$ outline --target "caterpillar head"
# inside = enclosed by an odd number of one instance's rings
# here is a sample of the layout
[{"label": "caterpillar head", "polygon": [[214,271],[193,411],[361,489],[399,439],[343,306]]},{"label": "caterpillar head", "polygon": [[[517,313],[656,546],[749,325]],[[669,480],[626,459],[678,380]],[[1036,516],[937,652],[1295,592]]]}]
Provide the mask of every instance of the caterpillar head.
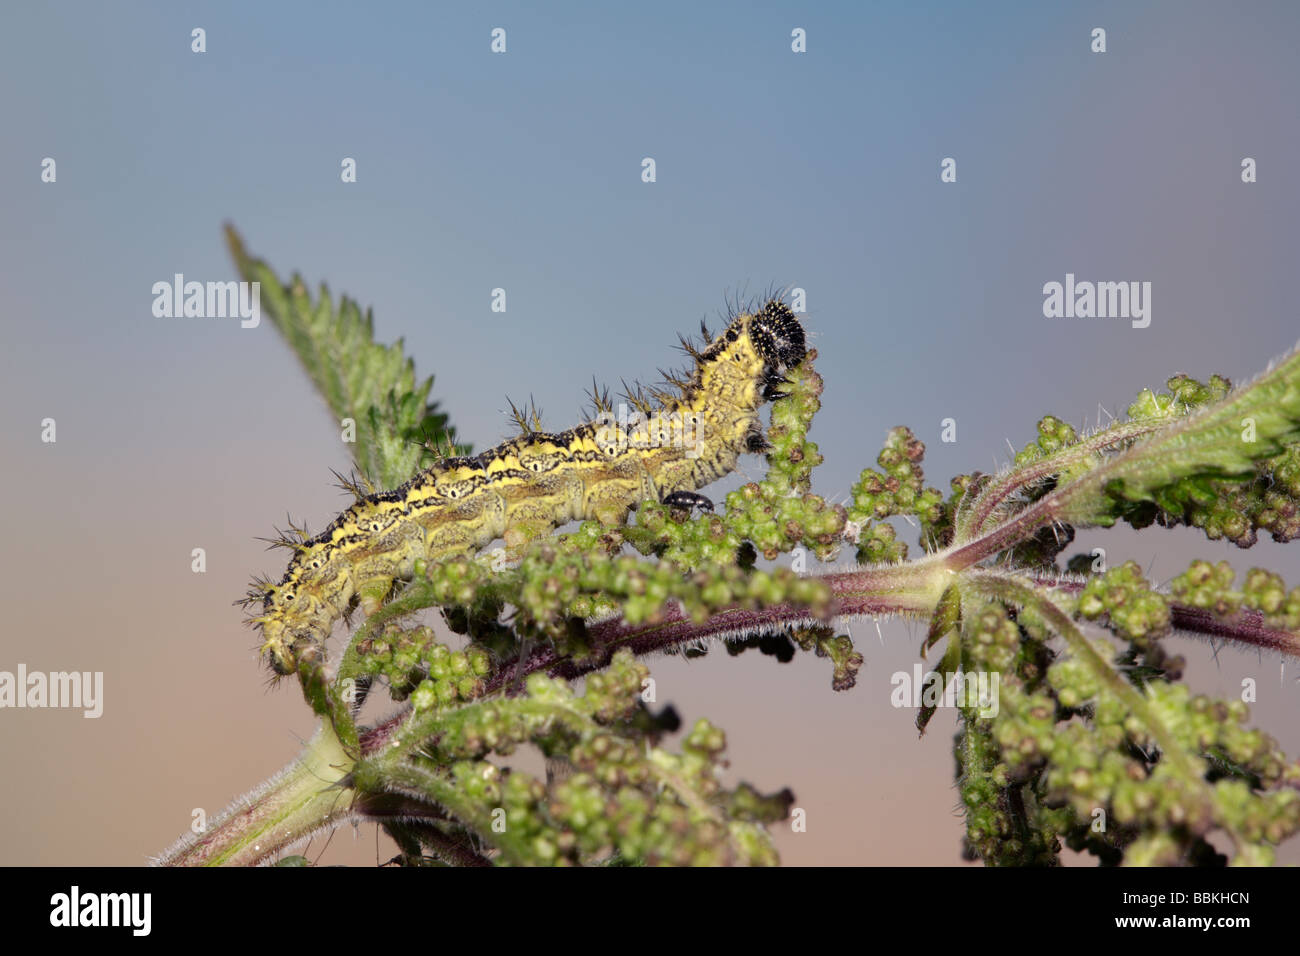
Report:
[{"label": "caterpillar head", "polygon": [[265,656],[268,664],[276,675],[285,676],[294,672],[297,667],[297,661],[286,639],[286,627],[274,609],[273,597],[268,594],[265,605],[266,615],[260,620],[263,642],[260,650]]},{"label": "caterpillar head", "polygon": [[263,640],[258,653],[265,655],[268,664],[278,677],[282,677],[296,670],[296,660],[286,641],[285,628],[282,618],[282,606],[277,603],[276,594],[282,590],[282,585],[277,585],[264,577],[258,577],[252,582],[246,596],[234,602],[248,609],[260,606],[262,612],[260,616],[251,617],[245,622],[262,633]]},{"label": "caterpillar head", "polygon": [[796,315],[788,305],[777,299],[770,299],[752,318],[749,331],[756,350],[765,362],[764,376],[766,384],[764,397],[770,400],[781,397],[778,388],[790,370],[800,364],[807,353],[805,333]]},{"label": "caterpillar head", "polygon": [[299,576],[292,573],[295,569],[291,564],[291,572],[282,583],[269,589],[263,603],[263,614],[255,620],[262,633],[263,642],[260,649],[272,670],[280,677],[297,671],[304,652],[324,638],[316,635],[322,603],[309,589],[304,590]]}]

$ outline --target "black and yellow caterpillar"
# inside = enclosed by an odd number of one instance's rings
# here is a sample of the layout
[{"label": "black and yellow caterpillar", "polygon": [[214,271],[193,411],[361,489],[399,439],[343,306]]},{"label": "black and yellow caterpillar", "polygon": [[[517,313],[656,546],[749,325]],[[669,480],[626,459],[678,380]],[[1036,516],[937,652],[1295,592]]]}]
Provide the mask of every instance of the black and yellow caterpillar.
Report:
[{"label": "black and yellow caterpillar", "polygon": [[503,537],[508,553],[574,519],[593,519],[607,525],[622,524],[641,500],[711,508],[711,502],[694,492],[733,470],[740,455],[767,450],[757,409],[780,395],[779,385],[806,354],[805,334],[792,309],[775,297],[758,310],[734,315],[725,330],[699,349],[682,340],[695,365],[685,376],[670,379],[677,392],[655,391],[636,400],[641,414],[615,421],[607,400],[597,399],[598,418],[558,433],[542,432],[520,416],[523,434],[473,457],[445,457],[399,487],[387,492],[362,494],[319,535],[286,540],[295,553],[280,583],[256,581],[244,603],[262,604],[262,613],[250,621],[262,631],[261,651],[277,675],[292,674],[305,654],[317,659],[335,621],[357,604],[369,615],[389,596],[395,581],[412,577],[417,559],[433,562],[476,551]]}]

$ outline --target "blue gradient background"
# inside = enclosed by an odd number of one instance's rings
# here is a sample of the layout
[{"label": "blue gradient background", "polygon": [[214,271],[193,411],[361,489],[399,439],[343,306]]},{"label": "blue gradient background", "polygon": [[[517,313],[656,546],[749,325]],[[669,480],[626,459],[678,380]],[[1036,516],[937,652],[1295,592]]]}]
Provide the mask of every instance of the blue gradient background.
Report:
[{"label": "blue gradient background", "polygon": [[[134,863],[289,760],[313,722],[292,688],[266,693],[234,599],[254,571],[279,572],[281,559],[256,542],[289,512],[319,528],[343,505],[327,469],[348,467],[347,447],[269,323],[244,331],[234,319],[154,319],[150,286],[179,272],[201,281],[234,278],[219,226],[233,221],[255,254],[374,306],[379,340],[402,338],[466,440],[483,449],[505,435],[504,399],[534,396],[552,427],[573,422],[592,374],[617,384],[675,362],[674,337],[722,308],[725,294],[789,284],[805,288],[827,394],[813,434],[826,456],[816,490],[841,498],[892,425],[907,423],[927,442],[929,483],[1003,460],[1047,411],[1082,425],[1178,371],[1246,378],[1296,342],[1298,8],[1291,4],[538,4],[8,4],[0,14],[0,303],[0,437],[7,452],[0,578],[0,668],[104,670],[106,715],[94,722],[63,711],[0,711],[0,762],[10,770],[0,837],[1,863]],[[729,731],[734,779],[795,788],[810,829],[777,837],[787,863],[958,863],[960,826],[945,717],[917,742],[912,712],[889,707],[889,674],[910,668],[921,633],[904,622],[854,628],[867,661],[857,690],[834,696],[826,662],[804,655],[783,667],[757,655],[651,660],[660,691],[689,721],[706,714]],[[1300,752],[1300,685],[1273,658],[1181,640],[1194,687],[1235,696],[1245,675],[1261,683],[1254,719]],[[1300,583],[1300,559],[1268,541],[1246,554],[1186,531],[1081,535],[1167,579],[1196,555],[1270,566]],[[1041,287],[1065,277],[1153,282],[1153,322],[1044,319]],[[331,845],[325,861],[364,862],[391,854],[368,825]],[[1088,52],[1092,27],[1107,28],[1109,53]],[[508,54],[489,53],[489,30],[508,30]],[[1241,157],[1259,161],[1259,183],[1240,183]],[[958,183],[939,183],[939,161],[956,157]],[[958,419],[958,443],[939,444],[940,421]],[[342,157],[357,158],[359,182],[340,183]],[[640,182],[641,157],[657,159],[658,183]],[[57,444],[39,442],[42,418],[58,420]],[[507,288],[508,312],[490,312],[490,289]],[[789,52],[794,26],[808,30],[808,53]],[[192,27],[206,28],[208,53],[190,53]],[[208,573],[190,573],[193,547],[206,548]],[[57,159],[57,184],[39,181],[44,156]],[[712,496],[760,472],[756,458]]]}]

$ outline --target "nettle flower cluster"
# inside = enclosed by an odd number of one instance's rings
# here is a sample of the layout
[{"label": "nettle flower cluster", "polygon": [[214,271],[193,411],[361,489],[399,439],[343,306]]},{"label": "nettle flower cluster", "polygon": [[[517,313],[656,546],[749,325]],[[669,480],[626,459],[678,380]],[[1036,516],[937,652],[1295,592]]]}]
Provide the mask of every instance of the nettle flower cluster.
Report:
[{"label": "nettle flower cluster", "polygon": [[[481,859],[520,864],[594,863],[765,864],[778,862],[766,826],[787,818],[793,798],[789,790],[765,796],[747,784],[725,789],[719,781],[726,735],[701,717],[674,754],[660,747],[661,737],[679,721],[672,709],[656,714],[643,698],[650,671],[632,656],[635,640],[607,640],[588,622],[606,619],[627,627],[663,625],[669,607],[688,625],[704,625],[721,611],[788,606],[813,617],[828,613],[831,591],[824,581],[781,567],[758,569],[756,548],[775,555],[801,546],[829,555],[845,525],[845,513],[807,491],[812,468],[821,459],[806,435],[823,385],[809,361],[790,377],[787,397],[777,402],[768,477],[729,495],[723,513],[690,517],[683,509],[647,503],[635,524],[614,530],[589,521],[573,533],[536,541],[516,567],[495,571],[491,554],[422,566],[402,594],[358,628],[333,679],[321,674],[320,684],[354,681],[352,699],[324,690],[313,698],[342,736],[356,734],[363,756],[349,782],[364,792],[428,801],[428,812],[448,815],[439,823],[389,823],[408,864],[444,859],[449,838]],[[850,687],[862,660],[845,637],[826,627],[802,627],[749,638],[758,646],[777,638],[831,659],[835,687]],[[384,729],[381,747],[348,727],[360,696],[381,685],[411,712]],[[406,625],[413,612],[438,607],[451,630],[469,641],[458,650],[440,641],[429,625]],[[543,778],[510,767],[508,757],[528,748],[545,757],[550,772]],[[564,677],[586,676],[581,695]]]},{"label": "nettle flower cluster", "polygon": [[[793,794],[723,784],[725,734],[702,716],[672,749],[680,718],[670,706],[656,711],[644,655],[662,651],[697,655],[721,638],[732,655],[755,649],[784,663],[801,650],[829,660],[835,690],[853,688],[864,662],[839,624],[854,617],[902,615],[929,622],[920,651],[938,674],[997,674],[998,707],[959,704],[955,775],[966,817],[965,853],[993,865],[1054,864],[1067,846],[1107,863],[1270,863],[1277,845],[1300,829],[1300,770],[1264,732],[1247,727],[1247,706],[1192,694],[1182,682],[1186,661],[1169,647],[1178,631],[1207,634],[1287,654],[1300,654],[1300,593],[1265,569],[1238,576],[1227,563],[1195,562],[1165,588],[1156,588],[1132,562],[1095,571],[1087,554],[1061,563],[1078,527],[1185,525],[1248,547],[1262,529],[1281,542],[1296,536],[1300,499],[1300,358],[1294,353],[1247,387],[1175,376],[1162,393],[1142,392],[1123,419],[1084,435],[1053,415],[1039,421],[1036,438],[999,474],[958,474],[946,494],[924,484],[924,446],[908,428],[895,428],[842,507],[812,492],[812,476],[823,457],[808,436],[823,388],[811,351],[779,386],[766,433],[766,476],[729,494],[717,513],[646,501],[624,527],[587,522],[571,533],[537,538],[507,567],[489,553],[428,563],[348,635],[336,663],[323,655],[298,669],[304,696],[322,719],[322,733],[295,766],[334,776],[314,799],[306,772],[290,769],[221,818],[202,840],[181,841],[163,862],[270,862],[310,832],[348,815],[378,822],[396,840],[403,865],[764,864],[777,862],[770,829],[790,817]],[[391,486],[419,468],[406,443],[384,444],[385,424],[398,434],[419,421],[445,427],[399,350],[377,347],[365,389],[338,393],[318,368],[344,342],[369,341],[370,325],[346,299],[335,314],[325,292],[315,304],[297,279],[287,288],[231,236],[241,273],[264,284],[273,321],[300,353],[336,414],[370,422],[370,439],[357,458]],[[856,568],[800,574],[791,554],[829,559],[846,544],[856,547]],[[403,709],[372,726],[360,724],[362,704],[383,691]],[[911,558],[894,519],[918,527],[921,552]],[[928,703],[916,715],[923,733],[938,711]]]},{"label": "nettle flower cluster", "polygon": [[[1293,653],[1300,619],[1300,589],[1287,590],[1278,574],[1252,568],[1238,590],[1231,565],[1198,560],[1158,591],[1132,561],[1091,576],[1059,575],[1051,560],[1073,536],[1073,527],[1056,520],[1051,547],[1039,535],[1041,566],[991,573],[968,592],[975,605],[963,617],[948,652],[968,669],[992,669],[1002,674],[1000,712],[990,721],[964,709],[955,748],[958,780],[967,815],[967,854],[996,865],[1055,863],[1063,844],[1114,865],[1272,863],[1276,846],[1300,828],[1300,770],[1265,732],[1245,728],[1249,708],[1241,701],[1215,701],[1180,684],[1186,661],[1164,645],[1177,629],[1224,636]],[[1117,438],[1161,422],[1183,424],[1186,440],[1195,442],[1198,423],[1232,455],[1219,455],[1136,496],[1122,484],[1101,484],[1104,510],[1084,510],[1088,524],[1189,525],[1249,547],[1260,527],[1287,541],[1295,532],[1276,516],[1294,512],[1293,466],[1297,445],[1238,442],[1212,417],[1212,408],[1228,399],[1230,384],[1216,375],[1206,385],[1181,375],[1168,380],[1169,393],[1144,392],[1128,410],[1129,419],[1085,439],[1054,416],[1039,421],[1039,439],[1017,456],[1015,467],[1034,477],[1020,492],[1024,502],[1040,502],[1109,465],[1107,456],[1141,451],[1131,437],[1108,449],[1106,430]],[[1280,399],[1283,414],[1294,416],[1295,384],[1271,388],[1266,380],[1254,387]],[[1069,567],[1088,569],[1094,557],[1080,554]],[[1110,638],[1084,632],[1083,621],[1104,628]],[[984,476],[965,476],[960,484],[979,488]],[[1053,462],[1045,481],[1033,471],[1043,462]],[[1007,553],[1023,558],[1024,542]]]}]

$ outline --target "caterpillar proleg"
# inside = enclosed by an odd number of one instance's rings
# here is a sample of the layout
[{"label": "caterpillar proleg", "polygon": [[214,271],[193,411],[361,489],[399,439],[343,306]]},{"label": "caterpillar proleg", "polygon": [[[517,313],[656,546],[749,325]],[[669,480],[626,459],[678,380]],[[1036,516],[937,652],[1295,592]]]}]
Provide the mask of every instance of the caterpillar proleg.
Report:
[{"label": "caterpillar proleg", "polygon": [[681,340],[694,363],[686,375],[668,379],[675,391],[653,390],[637,399],[639,415],[616,421],[606,400],[597,399],[597,418],[558,433],[548,433],[519,416],[522,434],[473,457],[445,457],[392,491],[364,494],[318,535],[308,538],[304,532],[283,542],[295,552],[280,583],[256,581],[244,602],[262,607],[252,623],[262,631],[261,651],[276,674],[292,674],[305,656],[318,657],[335,621],[358,603],[368,615],[381,605],[396,581],[411,578],[418,558],[432,563],[476,551],[501,537],[510,552],[574,519],[620,525],[641,500],[712,507],[697,491],[733,470],[740,455],[766,450],[758,411],[765,402],[780,397],[779,385],[806,354],[804,330],[788,305],[774,297],[756,311],[737,314],[720,334],[700,348]]}]

